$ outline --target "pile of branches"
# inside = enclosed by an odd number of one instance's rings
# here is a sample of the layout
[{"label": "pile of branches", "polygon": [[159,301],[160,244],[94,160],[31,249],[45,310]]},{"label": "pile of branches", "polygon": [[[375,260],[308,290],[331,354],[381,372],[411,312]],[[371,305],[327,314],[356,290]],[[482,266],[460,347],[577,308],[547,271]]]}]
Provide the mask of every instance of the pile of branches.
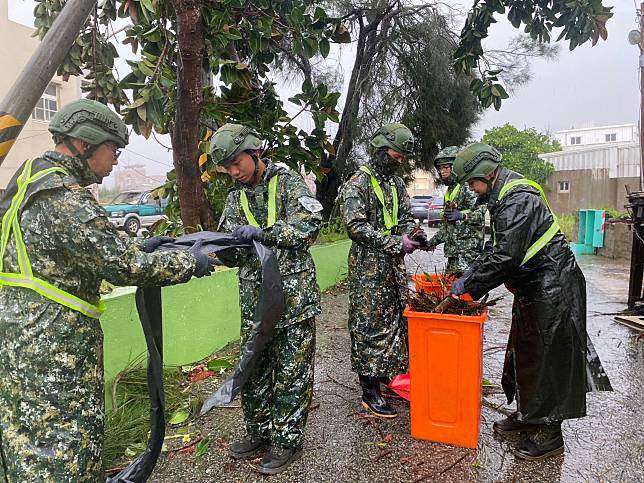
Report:
[{"label": "pile of branches", "polygon": [[[479,302],[465,300],[461,298],[452,300],[442,313],[455,315],[476,316],[481,314],[487,307],[495,305],[500,298],[493,299],[488,301],[488,294]],[[411,309],[417,312],[436,312],[436,307],[445,299],[438,294],[421,291],[412,294],[409,301],[409,305]]]}]

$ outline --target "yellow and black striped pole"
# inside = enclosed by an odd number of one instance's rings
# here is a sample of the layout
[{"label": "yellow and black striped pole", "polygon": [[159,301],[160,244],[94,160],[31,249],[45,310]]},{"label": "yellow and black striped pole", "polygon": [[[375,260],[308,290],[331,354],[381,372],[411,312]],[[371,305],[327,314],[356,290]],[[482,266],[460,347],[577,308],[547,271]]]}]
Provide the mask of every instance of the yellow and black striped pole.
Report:
[{"label": "yellow and black striped pole", "polygon": [[73,44],[97,0],[68,0],[64,7],[4,98],[0,103],[0,165],[1,165],[41,96]]}]

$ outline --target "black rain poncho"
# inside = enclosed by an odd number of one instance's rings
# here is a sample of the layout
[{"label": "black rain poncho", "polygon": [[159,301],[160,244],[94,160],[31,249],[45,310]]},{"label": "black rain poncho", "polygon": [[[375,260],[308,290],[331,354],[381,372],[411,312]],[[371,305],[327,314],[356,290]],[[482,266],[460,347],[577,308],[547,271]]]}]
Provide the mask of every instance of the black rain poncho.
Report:
[{"label": "black rain poncho", "polygon": [[611,390],[610,384],[586,332],[586,285],[584,276],[561,231],[525,265],[520,266],[526,251],[553,223],[552,215],[536,189],[530,186],[518,186],[509,190],[502,200],[498,201],[500,188],[510,180],[522,178],[521,174],[502,168],[489,198],[488,205],[495,235],[495,243],[488,242],[486,249],[475,261],[465,282],[465,290],[476,299],[503,283],[514,296],[511,328],[501,383],[509,403],[516,399],[520,420],[536,424],[586,416],[586,392],[592,390]]}]

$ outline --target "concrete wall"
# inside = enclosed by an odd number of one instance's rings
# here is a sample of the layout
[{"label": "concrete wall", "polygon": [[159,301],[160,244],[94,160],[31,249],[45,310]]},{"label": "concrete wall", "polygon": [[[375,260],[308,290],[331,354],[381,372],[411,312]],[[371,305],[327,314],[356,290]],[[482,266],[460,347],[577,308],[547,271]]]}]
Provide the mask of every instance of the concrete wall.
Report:
[{"label": "concrete wall", "polygon": [[[625,185],[629,185],[631,190],[639,190],[639,178],[610,178],[608,168],[594,169],[555,171],[548,179],[545,186],[548,198],[554,211],[559,214],[568,214],[584,208],[591,209],[609,208],[623,210],[626,202],[626,194]],[[569,181],[569,189],[567,193],[559,191],[559,181]]]},{"label": "concrete wall", "polygon": [[607,222],[605,226],[604,243],[604,247],[598,249],[596,254],[605,257],[615,259],[623,259],[630,260],[632,247],[632,240],[633,234],[632,227],[632,223],[628,222],[617,222],[611,223]]},{"label": "concrete wall", "polygon": [[[222,269],[208,277],[193,279],[189,283],[162,288],[164,327],[164,362],[168,365],[182,365],[201,360],[239,337],[240,317],[237,269]],[[109,386],[115,376],[134,360],[138,360],[147,351],[134,300],[135,288],[126,286],[103,298],[107,309],[101,320],[104,336],[105,381]],[[347,269],[347,256],[351,242],[346,240],[324,245],[314,246],[311,251],[315,262],[318,280],[321,290],[325,289],[346,277]]]},{"label": "concrete wall", "polygon": [[[32,37],[34,30],[8,19],[8,0],[0,0],[0,58],[3,62],[2,73],[0,77],[0,98],[4,97],[40,42],[37,38]],[[17,168],[27,159],[37,156],[52,147],[51,136],[47,130],[48,123],[29,119],[16,142],[0,167],[0,190],[4,189]],[[52,82],[58,85],[58,93],[57,97],[58,107],[81,97],[80,79],[73,77],[67,82],[63,82],[61,77],[53,77]]]}]

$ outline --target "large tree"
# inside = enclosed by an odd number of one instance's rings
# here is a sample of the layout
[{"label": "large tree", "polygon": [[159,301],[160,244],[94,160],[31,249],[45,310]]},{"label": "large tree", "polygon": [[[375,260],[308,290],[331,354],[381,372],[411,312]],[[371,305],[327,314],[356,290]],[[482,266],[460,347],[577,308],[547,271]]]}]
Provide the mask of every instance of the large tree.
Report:
[{"label": "large tree", "polygon": [[520,130],[509,124],[505,125],[486,130],[481,142],[491,145],[501,152],[504,166],[508,168],[519,172],[538,183],[543,184],[554,169],[552,164],[540,158],[538,155],[561,150],[560,144],[549,136],[532,128]]},{"label": "large tree", "polygon": [[[325,149],[332,149],[324,129],[325,120],[338,116],[335,106],[339,94],[331,92],[322,84],[303,83],[301,92],[291,99],[311,114],[315,128],[310,132],[295,128],[266,73],[280,52],[282,44],[287,41],[307,58],[318,53],[326,57],[332,40],[348,41],[339,19],[329,18],[324,10],[301,0],[279,2],[244,0],[104,0],[90,18],[58,72],[64,76],[85,74],[88,83],[85,87],[90,97],[115,106],[136,132],[148,137],[153,132],[171,134],[175,169],[163,190],[171,196],[170,215],[176,222],[179,207],[183,229],[214,228],[216,218],[207,201],[220,195],[224,181],[212,170],[205,190],[200,180],[199,159],[208,167],[206,137],[223,122],[234,121],[249,124],[267,140],[267,154],[296,168],[316,166]],[[124,43],[130,44],[137,60],[127,61],[131,70],[119,81],[114,70],[115,44],[114,23],[119,16],[132,23],[126,28]],[[64,4],[62,0],[37,0],[35,24],[39,35],[43,36]],[[215,86],[208,83],[213,77],[216,81]]]}]

